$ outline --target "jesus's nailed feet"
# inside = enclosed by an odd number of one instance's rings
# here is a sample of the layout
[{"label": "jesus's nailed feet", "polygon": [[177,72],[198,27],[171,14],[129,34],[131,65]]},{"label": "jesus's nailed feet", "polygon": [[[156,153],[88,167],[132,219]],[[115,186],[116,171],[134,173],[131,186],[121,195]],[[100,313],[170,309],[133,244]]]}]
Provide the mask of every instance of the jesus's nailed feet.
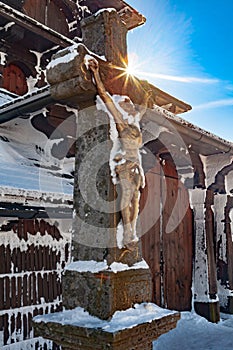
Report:
[{"label": "jesus's nailed feet", "polygon": [[138,245],[138,240],[137,240],[133,239],[135,240],[125,242],[124,245],[124,246],[127,250],[132,251],[136,250]]}]

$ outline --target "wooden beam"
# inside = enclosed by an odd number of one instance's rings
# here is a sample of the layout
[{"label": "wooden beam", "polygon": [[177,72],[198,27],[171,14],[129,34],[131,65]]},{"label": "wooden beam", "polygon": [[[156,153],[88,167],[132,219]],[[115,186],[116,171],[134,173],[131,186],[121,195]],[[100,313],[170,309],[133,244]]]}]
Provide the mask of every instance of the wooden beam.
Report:
[{"label": "wooden beam", "polygon": [[[47,71],[47,80],[51,86],[51,94],[54,99],[68,102],[71,104],[78,105],[81,101],[93,99],[96,94],[96,88],[92,81],[90,72],[85,67],[84,58],[86,54],[90,54],[84,45],[81,44],[76,48],[77,54],[73,60],[66,62],[66,60],[58,65],[54,64]],[[172,112],[176,114],[176,107],[179,107],[179,113],[185,112],[191,109],[191,106],[166,93],[145,81],[139,79],[135,77],[127,77],[126,73],[124,74],[123,70],[113,65],[109,62],[103,61],[93,53],[91,55],[99,61],[101,77],[107,91],[111,94],[128,95],[135,104],[140,105],[145,93],[148,89],[152,90],[151,107],[149,104],[148,108],[153,108],[154,103],[168,110],[172,108]],[[61,58],[70,53],[70,48],[67,49],[54,55],[54,63],[58,58],[58,63]]]},{"label": "wooden beam", "polygon": [[47,26],[43,24],[15,9],[7,5],[0,1],[0,16],[1,16],[13,22],[14,22],[20,26],[44,38],[53,43],[62,47],[66,47],[75,44],[75,42],[74,41],[59,33]]},{"label": "wooden beam", "polygon": [[146,18],[142,15],[138,13],[135,9],[133,9],[130,5],[126,4],[126,6],[117,13],[120,15],[121,19],[125,24],[128,30],[130,30],[142,25],[146,22]]}]

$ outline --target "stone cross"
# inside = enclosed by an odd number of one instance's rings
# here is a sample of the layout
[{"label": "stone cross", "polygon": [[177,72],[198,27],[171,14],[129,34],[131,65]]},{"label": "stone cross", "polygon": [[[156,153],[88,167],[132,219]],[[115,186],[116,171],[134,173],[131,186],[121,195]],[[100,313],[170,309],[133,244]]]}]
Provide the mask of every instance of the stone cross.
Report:
[{"label": "stone cross", "polygon": [[[119,242],[117,231],[121,213],[120,206],[123,193],[122,186],[113,185],[109,162],[112,145],[110,138],[108,114],[102,110],[98,110],[93,102],[96,94],[96,86],[93,82],[91,71],[88,69],[87,60],[91,55],[105,72],[102,76],[103,82],[107,81],[106,72],[110,71],[113,75],[112,65],[108,65],[95,55],[90,53],[84,45],[78,45],[73,47],[65,49],[54,56],[53,60],[48,69],[47,78],[51,86],[51,94],[54,99],[73,106],[78,109],[77,135],[75,165],[74,194],[74,214],[72,248],[72,256],[73,264],[66,269],[63,279],[63,306],[70,309],[80,305],[92,314],[104,319],[109,319],[115,311],[129,308],[133,304],[151,300],[151,278],[149,269],[143,261],[140,250],[140,245],[135,243],[133,249],[129,249]],[[103,271],[99,274],[94,274],[89,271],[80,271],[81,264],[90,262],[105,263],[109,267],[113,264],[124,264],[132,269],[122,272],[114,273],[110,270]],[[132,268],[135,264],[139,267],[139,263],[144,264],[143,268]],[[115,85],[121,84],[121,80],[116,78]],[[81,289],[83,293],[76,293]],[[74,58],[69,60],[69,56]],[[116,69],[115,74],[119,74]],[[101,283],[101,291],[99,287]]]},{"label": "stone cross", "polygon": [[[128,249],[127,245],[121,244],[119,236],[119,223],[121,214],[120,201],[124,187],[113,183],[109,161],[113,145],[110,135],[109,111],[99,98],[96,106],[95,101],[98,85],[97,77],[87,64],[90,59],[98,62],[99,70],[99,77],[105,88],[109,93],[127,94],[127,90],[132,94],[138,96],[138,87],[125,84],[125,77],[120,78],[122,70],[122,57],[126,57],[126,31],[116,12],[108,10],[87,20],[82,26],[84,33],[84,43],[87,47],[81,44],[65,49],[54,56],[47,73],[47,79],[51,86],[52,97],[56,100],[78,110],[77,117],[77,132],[74,185],[74,216],[72,246],[72,262],[68,265],[62,278],[63,298],[63,305],[67,311],[80,307],[102,320],[110,320],[116,311],[130,309],[133,305],[151,301],[152,291],[151,275],[149,268],[142,258],[139,243],[135,244],[133,249]],[[74,330],[66,327],[61,331],[57,325],[50,325],[50,333],[54,332],[50,339],[59,338],[59,343],[63,345],[63,349],[139,349],[147,350],[152,349],[152,340],[160,334],[175,326],[179,315],[172,316],[166,329],[164,319],[159,332],[157,328],[157,323],[153,321],[149,327],[143,324],[138,328],[113,336],[101,331],[92,332],[79,326]],[[105,35],[100,35],[101,44],[95,40],[95,33],[101,32],[105,27]],[[47,336],[47,331],[43,326],[39,330]],[[81,343],[73,336],[76,331],[78,339],[82,339]],[[95,54],[105,55],[106,61]],[[68,333],[71,338],[76,340],[69,341]],[[95,53],[88,51],[92,49]]]}]

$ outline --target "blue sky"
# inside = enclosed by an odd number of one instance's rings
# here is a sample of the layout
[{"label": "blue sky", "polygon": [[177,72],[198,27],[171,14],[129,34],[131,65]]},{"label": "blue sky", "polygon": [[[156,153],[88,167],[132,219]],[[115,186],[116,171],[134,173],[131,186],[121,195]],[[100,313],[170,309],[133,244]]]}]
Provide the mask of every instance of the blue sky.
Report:
[{"label": "blue sky", "polygon": [[193,110],[182,115],[182,117],[203,128],[233,142],[233,26],[232,22],[233,6],[233,0],[128,0],[128,3],[148,18],[146,24],[128,33],[128,51],[135,70],[134,74],[149,81],[159,88],[192,105]]}]

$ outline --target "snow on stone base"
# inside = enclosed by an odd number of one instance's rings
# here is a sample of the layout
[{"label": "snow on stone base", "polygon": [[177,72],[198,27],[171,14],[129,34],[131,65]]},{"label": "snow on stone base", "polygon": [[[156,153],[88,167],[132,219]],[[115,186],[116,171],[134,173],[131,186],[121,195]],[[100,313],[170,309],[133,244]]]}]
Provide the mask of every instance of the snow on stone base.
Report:
[{"label": "snow on stone base", "polygon": [[62,325],[66,325],[90,328],[97,328],[102,330],[106,332],[112,333],[120,331],[126,329],[132,328],[138,325],[146,323],[151,323],[152,321],[160,319],[169,315],[177,314],[177,312],[161,308],[153,303],[143,303],[141,304],[135,304],[133,308],[128,309],[124,311],[116,311],[110,321],[106,321],[90,315],[87,311],[80,307],[78,307],[72,310],[66,310],[62,312],[55,313],[41,316],[41,315],[35,317],[34,320],[35,323],[41,323],[39,322],[50,323],[48,322],[57,323]]},{"label": "snow on stone base", "polygon": [[83,261],[79,260],[79,261],[72,262],[68,265],[65,268],[65,270],[81,272],[89,272],[96,273],[107,270],[116,273],[122,271],[136,269],[149,269],[149,267],[145,260],[143,259],[142,261],[138,262],[131,266],[118,262],[113,262],[109,267],[106,260],[99,262],[93,260]]}]

